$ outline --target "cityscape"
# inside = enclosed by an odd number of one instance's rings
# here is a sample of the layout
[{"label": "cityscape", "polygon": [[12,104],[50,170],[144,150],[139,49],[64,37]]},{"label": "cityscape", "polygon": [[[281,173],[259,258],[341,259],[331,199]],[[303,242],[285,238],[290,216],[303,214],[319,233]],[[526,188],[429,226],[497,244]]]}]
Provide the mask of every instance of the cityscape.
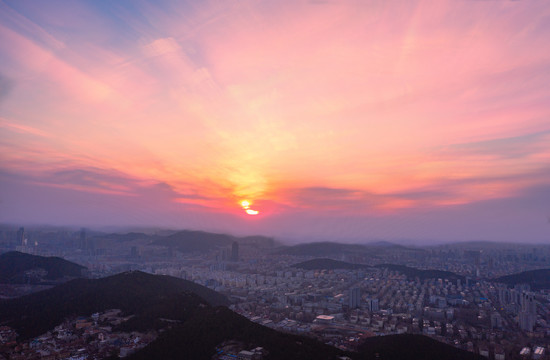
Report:
[{"label": "cityscape", "polygon": [[[105,233],[84,229],[52,228],[40,230],[3,226],[0,245],[5,255],[11,251],[41,256],[57,256],[83,266],[82,277],[103,278],[122,273],[135,272],[169,276],[189,280],[228,297],[230,309],[256,323],[283,332],[312,337],[324,343],[346,351],[355,351],[365,339],[394,334],[420,334],[489,359],[547,359],[550,343],[550,295],[549,278],[550,245],[477,242],[412,247],[386,242],[375,242],[363,244],[319,243],[284,245],[271,238],[259,236],[242,238],[196,231],[161,231],[156,233]],[[127,320],[118,308],[92,314],[79,314],[27,343],[17,343],[15,330],[2,326],[3,349],[12,351],[9,359],[35,358],[68,359],[105,358],[112,353],[124,357],[144,347],[158,336],[152,328],[146,332],[114,332],[113,326]],[[2,297],[8,299],[53,287],[45,279],[46,271],[38,269],[28,269],[21,284],[2,285]],[[527,278],[510,281],[506,276],[539,270],[543,275],[533,273]],[[233,348],[254,358],[261,358],[261,349],[258,354],[233,344]],[[198,238],[201,249],[186,249],[181,246]]]}]

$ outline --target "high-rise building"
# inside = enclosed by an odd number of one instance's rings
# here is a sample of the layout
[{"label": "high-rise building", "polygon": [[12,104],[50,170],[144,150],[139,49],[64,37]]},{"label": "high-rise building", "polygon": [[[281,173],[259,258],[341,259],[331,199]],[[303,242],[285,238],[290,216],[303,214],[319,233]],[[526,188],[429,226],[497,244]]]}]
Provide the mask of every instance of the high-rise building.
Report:
[{"label": "high-rise building", "polygon": [[367,307],[370,312],[375,312],[379,311],[379,303],[378,299],[374,298],[368,298],[367,300],[366,298]]},{"label": "high-rise building", "polygon": [[494,329],[500,329],[502,326],[502,318],[500,314],[496,312],[495,312],[493,313],[492,313],[490,318],[491,322],[491,328]]},{"label": "high-rise building", "polygon": [[527,292],[523,292],[521,295],[521,310],[519,314],[519,323],[521,330],[531,332],[534,328],[536,324],[537,313],[536,312],[536,301],[533,293]]},{"label": "high-rise building", "polygon": [[528,313],[535,314],[536,314],[536,304],[534,294],[530,292],[524,292],[522,293],[521,302],[521,310]]},{"label": "high-rise building", "polygon": [[498,288],[498,295],[499,303],[502,305],[507,305],[511,303],[512,302],[511,295],[509,289],[505,286],[501,286],[499,287]]},{"label": "high-rise building", "polygon": [[350,309],[358,308],[360,306],[361,294],[360,289],[358,288],[351,288],[349,292],[349,305]]},{"label": "high-rise building", "polygon": [[235,261],[235,262],[239,260],[239,244],[235,241],[234,243],[233,241],[231,252],[231,261]]},{"label": "high-rise building", "polygon": [[83,228],[81,228],[79,238],[78,248],[83,250],[86,249],[86,230]]},{"label": "high-rise building", "polygon": [[217,261],[227,261],[231,260],[231,249],[227,247],[223,247],[219,249],[219,252],[217,256]]},{"label": "high-rise building", "polygon": [[17,233],[17,239],[16,239],[19,246],[26,246],[25,235],[24,227],[20,227]]},{"label": "high-rise building", "polygon": [[510,302],[511,303],[518,305],[521,303],[521,293],[519,292],[515,289],[509,289],[508,291]]}]

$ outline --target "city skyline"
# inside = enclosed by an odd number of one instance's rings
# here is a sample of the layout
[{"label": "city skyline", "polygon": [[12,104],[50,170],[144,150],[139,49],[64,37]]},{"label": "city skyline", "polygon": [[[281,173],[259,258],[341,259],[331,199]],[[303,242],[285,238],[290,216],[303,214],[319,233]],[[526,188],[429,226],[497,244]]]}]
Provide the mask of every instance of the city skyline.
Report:
[{"label": "city skyline", "polygon": [[542,242],[550,239],[550,107],[549,6],[543,2],[415,1],[405,3],[305,2],[158,2],[63,2],[5,1],[0,3],[0,88],[0,223],[93,226],[160,226],[309,240],[409,239],[413,242],[476,240]]}]

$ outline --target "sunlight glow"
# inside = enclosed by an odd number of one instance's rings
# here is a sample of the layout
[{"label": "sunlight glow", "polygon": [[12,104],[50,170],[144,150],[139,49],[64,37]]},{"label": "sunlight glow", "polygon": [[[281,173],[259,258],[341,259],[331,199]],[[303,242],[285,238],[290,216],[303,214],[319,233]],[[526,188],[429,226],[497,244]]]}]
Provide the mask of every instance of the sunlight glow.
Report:
[{"label": "sunlight glow", "polygon": [[241,206],[245,209],[248,209],[250,205],[250,202],[246,200],[244,200],[241,202]]},{"label": "sunlight glow", "polygon": [[255,215],[259,214],[259,211],[251,209],[250,208],[251,203],[249,201],[245,200],[244,200],[240,203],[243,209],[249,215]]}]

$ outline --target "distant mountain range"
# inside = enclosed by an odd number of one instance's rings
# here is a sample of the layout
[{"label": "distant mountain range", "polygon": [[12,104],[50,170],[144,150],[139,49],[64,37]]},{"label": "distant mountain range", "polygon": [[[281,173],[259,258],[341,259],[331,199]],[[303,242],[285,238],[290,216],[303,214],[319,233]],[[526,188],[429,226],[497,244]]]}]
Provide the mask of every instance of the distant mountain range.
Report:
[{"label": "distant mountain range", "polygon": [[291,266],[297,268],[308,270],[314,270],[321,269],[325,270],[344,269],[351,269],[370,268],[372,267],[367,265],[361,264],[356,264],[326,258],[314,259],[305,261]]},{"label": "distant mountain range", "polygon": [[277,250],[277,253],[282,254],[301,256],[305,256],[326,257],[338,255],[351,254],[371,255],[374,256],[385,253],[389,251],[425,251],[421,249],[409,248],[404,246],[383,241],[364,244],[350,244],[331,242],[317,242],[300,244],[292,246],[285,246]]},{"label": "distant mountain range", "polygon": [[81,277],[86,267],[77,264],[58,257],[45,257],[32,255],[15,251],[0,254],[0,283],[20,284],[29,283],[40,283],[46,281],[57,281],[63,279]]},{"label": "distant mountain range", "polygon": [[403,274],[410,279],[414,279],[418,277],[420,280],[431,279],[439,279],[437,278],[453,280],[459,279],[463,282],[465,281],[465,277],[456,273],[447,271],[430,269],[425,270],[419,269],[414,268],[402,265],[390,264],[379,264],[374,267],[381,268],[386,268],[393,271],[397,271]]},{"label": "distant mountain range", "polygon": [[237,239],[231,235],[211,233],[209,232],[184,230],[186,231],[180,231],[172,235],[161,237],[154,241],[153,244],[171,247],[183,252],[205,252],[215,248],[230,246]]},{"label": "distant mountain range", "polygon": [[104,239],[119,242],[123,242],[139,240],[144,239],[148,240],[152,240],[156,238],[156,235],[151,235],[139,232],[130,232],[125,234],[118,233],[104,234],[93,236],[93,238],[98,239]]},{"label": "distant mountain range", "polygon": [[532,290],[550,289],[550,269],[541,269],[537,270],[532,270],[510,275],[499,277],[491,280],[503,284],[513,285],[525,283],[530,285]]},{"label": "distant mountain range", "polygon": [[[439,278],[452,280],[461,279],[461,282],[465,280],[464,276],[449,271],[433,270],[434,269],[424,270],[418,269],[402,265],[390,264],[380,264],[373,266],[377,268],[385,268],[402,273],[410,279],[415,279],[417,276],[420,280],[431,279],[435,279]],[[315,259],[306,261],[293,265],[292,267],[310,270],[325,269],[323,270],[346,269],[359,269],[363,268],[365,269],[372,268],[371,266],[364,264],[356,264],[325,258]]]},{"label": "distant mountain range", "polygon": [[364,252],[366,251],[365,246],[356,244],[346,244],[330,242],[315,242],[313,243],[308,243],[285,247],[283,247],[277,251],[277,253],[290,255],[305,256],[316,256],[320,257],[329,256],[333,256],[336,254]]},{"label": "distant mountain range", "polygon": [[123,234],[114,233],[97,236],[94,238],[119,242],[125,242],[139,240],[146,240],[149,244],[168,247],[183,252],[207,252],[222,247],[230,246],[234,242],[241,244],[263,247],[272,247],[274,241],[272,238],[261,236],[254,236],[238,237],[230,235],[200,231],[185,230],[166,235],[152,235],[134,232]]}]

